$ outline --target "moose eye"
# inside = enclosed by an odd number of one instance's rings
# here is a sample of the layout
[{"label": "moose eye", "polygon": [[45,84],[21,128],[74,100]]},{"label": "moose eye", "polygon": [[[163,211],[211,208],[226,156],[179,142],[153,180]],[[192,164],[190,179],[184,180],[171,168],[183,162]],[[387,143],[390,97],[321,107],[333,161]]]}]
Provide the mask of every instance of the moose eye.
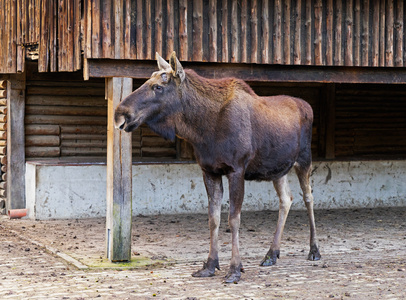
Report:
[{"label": "moose eye", "polygon": [[154,85],[153,88],[155,91],[162,91],[163,89],[163,87],[159,85]]}]

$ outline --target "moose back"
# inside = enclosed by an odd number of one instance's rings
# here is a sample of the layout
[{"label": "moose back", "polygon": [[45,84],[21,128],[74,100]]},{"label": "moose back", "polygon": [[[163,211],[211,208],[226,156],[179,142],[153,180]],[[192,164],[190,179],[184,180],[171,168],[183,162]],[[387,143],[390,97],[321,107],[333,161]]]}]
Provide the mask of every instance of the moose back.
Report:
[{"label": "moose back", "polygon": [[157,54],[158,71],[153,73],[150,79],[121,102],[116,109],[114,117],[116,127],[129,132],[134,130],[144,123],[157,133],[167,139],[174,140],[176,136],[187,140],[193,147],[197,161],[203,172],[203,177],[208,197],[208,203],[210,238],[210,246],[208,258],[201,269],[192,274],[195,277],[207,277],[215,275],[215,268],[219,269],[218,248],[218,235],[223,194],[222,176],[228,177],[230,206],[228,219],[232,237],[232,252],[229,270],[225,278],[226,283],[239,282],[243,270],[239,249],[239,232],[241,209],[244,196],[244,180],[272,181],[280,200],[279,216],[275,234],[269,250],[261,262],[262,266],[274,265],[279,257],[282,233],[292,200],[291,192],[288,185],[287,174],[293,167],[298,176],[310,222],[310,245],[309,260],[317,260],[321,258],[317,244],[315,223],[313,209],[313,198],[309,181],[311,169],[311,145],[313,114],[310,105],[301,99],[287,96],[260,97],[243,81],[235,78],[215,79],[203,78],[191,70],[184,70],[174,52],[168,63]]}]

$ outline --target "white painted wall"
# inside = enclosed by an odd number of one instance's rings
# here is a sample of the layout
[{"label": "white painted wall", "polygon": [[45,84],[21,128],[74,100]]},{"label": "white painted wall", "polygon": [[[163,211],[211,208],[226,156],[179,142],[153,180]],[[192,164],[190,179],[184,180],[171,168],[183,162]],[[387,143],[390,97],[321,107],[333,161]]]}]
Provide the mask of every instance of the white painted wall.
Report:
[{"label": "white painted wall", "polygon": [[[406,161],[355,161],[353,162],[313,162],[312,183],[315,201],[315,209],[325,209],[394,206],[406,206]],[[28,162],[26,166],[26,198],[29,217],[36,219],[105,217],[106,205],[106,165],[57,165]],[[207,199],[200,168],[195,164],[144,164],[142,165],[133,165],[133,215],[173,214],[178,213],[207,213]],[[243,210],[278,210],[278,200],[271,182],[247,182]],[[305,209],[303,203],[298,181],[294,172],[289,175],[294,201],[291,209]],[[224,177],[224,190],[223,209],[228,210],[228,183]]]}]

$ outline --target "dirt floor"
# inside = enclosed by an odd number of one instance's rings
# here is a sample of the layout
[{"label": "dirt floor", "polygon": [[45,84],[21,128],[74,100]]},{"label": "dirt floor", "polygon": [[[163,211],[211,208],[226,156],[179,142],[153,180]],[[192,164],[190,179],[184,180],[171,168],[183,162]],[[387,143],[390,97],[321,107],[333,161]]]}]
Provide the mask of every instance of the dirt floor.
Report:
[{"label": "dirt floor", "polygon": [[[285,229],[281,251],[281,257],[276,266],[259,268],[258,264],[267,251],[276,225],[277,212],[266,211],[256,212],[243,212],[240,233],[240,250],[246,271],[238,285],[228,285],[221,283],[231,256],[231,238],[227,224],[227,215],[223,214],[220,232],[220,270],[214,278],[195,279],[189,275],[200,267],[207,257],[209,244],[208,219],[206,215],[177,215],[139,216],[134,218],[132,233],[132,250],[135,261],[129,265],[115,265],[116,269],[106,268],[105,251],[105,219],[39,221],[23,220],[10,220],[4,216],[0,218],[0,299],[13,298],[83,299],[87,298],[144,299],[270,299],[278,298],[287,299],[406,299],[406,208],[383,208],[379,209],[336,210],[320,210],[315,212],[322,260],[317,262],[307,261],[309,230],[306,212],[291,210]],[[89,267],[81,271],[52,254],[49,250],[66,254]],[[144,262],[153,265],[148,267],[136,267]]]}]

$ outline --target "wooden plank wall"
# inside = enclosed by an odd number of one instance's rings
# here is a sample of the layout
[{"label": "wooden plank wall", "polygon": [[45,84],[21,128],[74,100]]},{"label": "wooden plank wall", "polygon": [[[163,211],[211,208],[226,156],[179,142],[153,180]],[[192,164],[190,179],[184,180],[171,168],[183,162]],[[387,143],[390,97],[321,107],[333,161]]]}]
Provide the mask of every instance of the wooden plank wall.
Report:
[{"label": "wooden plank wall", "polygon": [[81,45],[82,27],[82,0],[0,0],[0,73],[15,73],[24,71],[26,49],[38,47],[39,56],[38,61],[38,68],[40,72],[73,71],[81,69],[82,65]]},{"label": "wooden plank wall", "polygon": [[335,1],[329,0],[198,0],[86,0],[0,0],[0,73],[15,73],[24,69],[25,49],[31,45],[39,44],[39,71],[75,71],[81,69],[81,51],[88,58],[133,59],[154,59],[156,51],[167,58],[174,49],[182,61],[197,61],[299,65],[396,67],[405,66],[406,57],[405,46],[405,6],[403,0],[339,0]]},{"label": "wooden plank wall", "polygon": [[404,158],[406,155],[406,102],[404,101],[406,97],[406,87],[403,85],[362,85],[344,84],[342,85],[336,85],[336,110],[335,155],[337,158],[344,157],[380,157],[389,156],[397,158]]},{"label": "wooden plank wall", "polygon": [[[230,0],[216,1],[212,0],[196,1],[177,0],[157,1],[148,0],[140,1],[121,0],[117,1],[108,1],[92,0],[85,4],[85,56],[91,58],[154,59],[156,50],[168,59],[170,54],[174,50],[178,53],[180,60],[191,61],[280,64],[294,65],[349,66],[379,66],[384,67],[405,66],[404,33],[405,6],[402,0],[371,1],[325,0]],[[117,13],[122,14],[121,18],[114,17]]]},{"label": "wooden plank wall", "polygon": [[7,143],[7,131],[6,133],[7,127],[7,80],[2,80],[0,77],[0,170],[0,176],[1,174],[0,181],[0,214],[5,214],[6,200],[7,196],[6,192],[7,188],[6,180],[7,174],[6,176],[7,170],[7,159],[6,154],[7,146],[6,141]]}]

